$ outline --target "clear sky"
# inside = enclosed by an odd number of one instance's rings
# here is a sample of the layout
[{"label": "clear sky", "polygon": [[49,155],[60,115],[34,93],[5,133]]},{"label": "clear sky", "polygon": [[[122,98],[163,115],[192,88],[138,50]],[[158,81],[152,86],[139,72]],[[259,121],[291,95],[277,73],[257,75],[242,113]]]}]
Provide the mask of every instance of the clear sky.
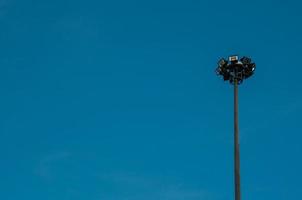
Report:
[{"label": "clear sky", "polygon": [[256,74],[241,85],[239,91],[242,188],[242,200],[273,200],[302,199],[302,146],[301,96],[302,50],[301,1],[262,0],[244,1],[186,0],[106,0],[0,0],[0,199],[5,200],[154,200],[233,200],[233,88],[214,74],[218,59],[234,54],[250,56],[257,64]]}]

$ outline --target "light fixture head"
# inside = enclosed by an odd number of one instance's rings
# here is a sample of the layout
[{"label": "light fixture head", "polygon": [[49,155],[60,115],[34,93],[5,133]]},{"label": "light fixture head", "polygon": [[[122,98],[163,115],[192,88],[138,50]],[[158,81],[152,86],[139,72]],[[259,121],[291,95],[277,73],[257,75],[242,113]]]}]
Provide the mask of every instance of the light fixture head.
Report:
[{"label": "light fixture head", "polygon": [[223,77],[223,80],[228,81],[232,84],[240,84],[246,79],[253,75],[256,68],[256,65],[250,58],[246,57],[240,57],[236,55],[235,55],[228,57],[228,60],[224,59],[223,58],[219,60],[217,69],[216,70],[216,74]]},{"label": "light fixture head", "polygon": [[221,75],[222,71],[223,70],[219,67],[218,67],[215,72],[216,72],[217,75]]},{"label": "light fixture head", "polygon": [[230,56],[229,59],[230,62],[237,62],[238,60],[238,56],[236,55],[232,55],[234,56]]},{"label": "light fixture head", "polygon": [[253,72],[255,70],[256,66],[256,64],[255,63],[251,63],[247,65],[247,68],[248,70]]},{"label": "light fixture head", "polygon": [[227,65],[228,61],[223,58],[219,60],[218,65],[219,67],[223,67]]},{"label": "light fixture head", "polygon": [[251,63],[251,59],[247,57],[243,57],[239,60],[243,63],[241,64],[247,65]]}]

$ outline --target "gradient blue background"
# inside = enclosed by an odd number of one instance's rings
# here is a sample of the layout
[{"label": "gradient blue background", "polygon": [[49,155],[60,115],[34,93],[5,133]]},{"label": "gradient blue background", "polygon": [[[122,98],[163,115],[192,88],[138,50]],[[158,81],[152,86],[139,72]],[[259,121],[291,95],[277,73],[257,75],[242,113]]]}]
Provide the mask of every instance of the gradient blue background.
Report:
[{"label": "gradient blue background", "polygon": [[240,86],[240,131],[242,167],[242,200],[273,200],[302,199],[302,152],[301,93],[302,53],[301,1],[268,1],[158,0],[147,1],[131,0],[90,1],[64,0],[0,0],[0,188],[0,199],[5,200],[172,200],[233,200],[233,87],[217,77],[214,72],[218,59],[236,53],[249,56],[257,63],[256,74]]}]

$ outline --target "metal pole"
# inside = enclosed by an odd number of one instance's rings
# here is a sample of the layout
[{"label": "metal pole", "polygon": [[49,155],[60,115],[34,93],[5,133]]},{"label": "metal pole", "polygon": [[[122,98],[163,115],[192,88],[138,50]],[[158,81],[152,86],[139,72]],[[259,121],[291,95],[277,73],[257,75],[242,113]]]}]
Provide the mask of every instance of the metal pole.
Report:
[{"label": "metal pole", "polygon": [[236,54],[232,56],[231,55],[227,61],[223,58],[219,60],[217,69],[216,70],[217,75],[222,76],[224,81],[228,81],[234,85],[234,172],[235,200],[241,200],[240,181],[240,145],[238,119],[238,85],[242,83],[244,79],[246,79],[253,75],[256,67],[256,64],[252,62],[250,58],[246,57],[239,58]]},{"label": "metal pole", "polygon": [[239,144],[239,136],[238,117],[238,82],[235,78],[234,83],[234,155],[235,181],[235,200],[241,200],[240,185],[240,163]]}]

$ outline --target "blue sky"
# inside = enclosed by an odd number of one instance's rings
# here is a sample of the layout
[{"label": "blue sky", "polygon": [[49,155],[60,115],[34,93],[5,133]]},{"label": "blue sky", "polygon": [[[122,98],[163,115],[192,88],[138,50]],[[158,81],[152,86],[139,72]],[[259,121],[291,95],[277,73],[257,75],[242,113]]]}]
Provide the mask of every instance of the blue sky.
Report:
[{"label": "blue sky", "polygon": [[218,59],[233,54],[250,56],[257,64],[256,74],[241,85],[239,93],[242,188],[242,195],[244,200],[278,200],[302,198],[301,121],[302,101],[300,75],[302,71],[301,54],[302,50],[301,5],[299,1],[271,1],[160,0],[147,1],[131,0],[91,1],[63,0],[0,0],[0,153],[0,196],[2,200],[39,199],[53,200],[233,200],[233,93],[232,86],[219,79],[214,72]]}]

